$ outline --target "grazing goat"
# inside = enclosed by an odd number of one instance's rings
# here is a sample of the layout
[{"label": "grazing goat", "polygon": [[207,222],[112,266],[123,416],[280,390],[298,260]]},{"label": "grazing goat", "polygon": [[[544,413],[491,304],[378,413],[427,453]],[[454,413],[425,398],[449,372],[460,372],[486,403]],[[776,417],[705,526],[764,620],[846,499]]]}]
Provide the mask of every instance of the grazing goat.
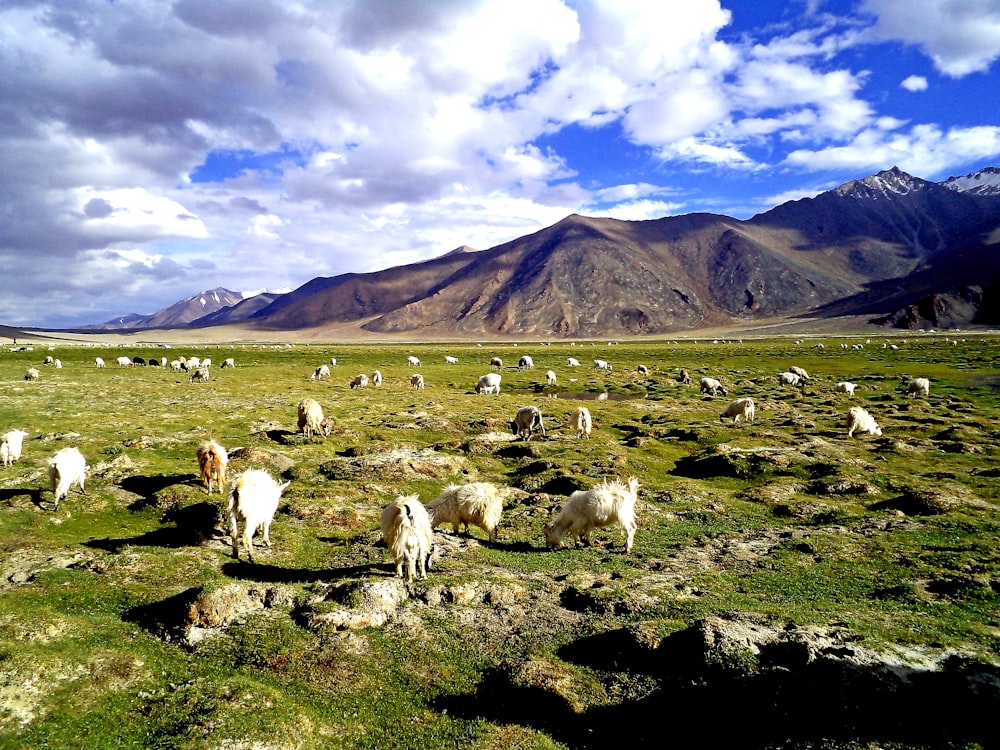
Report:
[{"label": "grazing goat", "polygon": [[129,357],[125,356],[121,356],[116,359],[117,366],[122,367],[133,367],[133,362]]},{"label": "grazing goat", "polygon": [[576,358],[570,357],[568,359],[568,366],[573,367],[577,367],[581,366],[579,361]]},{"label": "grazing goat", "polygon": [[801,380],[805,381],[810,379],[810,378],[806,370],[800,367],[794,365],[789,367],[788,371],[797,375],[798,375]]},{"label": "grazing goat", "polygon": [[25,371],[24,378],[25,381],[31,381],[38,380],[40,376],[40,371],[34,367],[30,367]]},{"label": "grazing goat", "polygon": [[324,416],[322,408],[318,402],[311,398],[305,398],[298,403],[298,429],[303,432],[306,438],[310,438],[317,433],[324,437],[330,435],[330,426],[328,419]]},{"label": "grazing goat", "polygon": [[518,364],[518,369],[521,370],[526,369],[530,369],[534,367],[534,365],[532,357],[528,355],[524,355],[520,357]]},{"label": "grazing goat", "polygon": [[196,456],[198,461],[200,476],[210,495],[213,490],[213,483],[218,491],[221,493],[226,483],[228,456],[226,449],[216,441],[210,440],[200,444],[196,450]]},{"label": "grazing goat", "polygon": [[500,394],[501,374],[492,372],[480,376],[476,384],[475,391],[478,394]]},{"label": "grazing goat", "polygon": [[380,387],[382,385],[383,379],[381,372],[379,370],[375,370],[372,374],[371,379],[372,384],[376,387]]},{"label": "grazing goat", "polygon": [[52,355],[47,355],[43,360],[43,365],[51,365],[54,363],[54,359]]},{"label": "grazing goat", "polygon": [[801,377],[797,374],[790,371],[779,373],[779,380],[782,385],[797,386],[801,384]]},{"label": "grazing goat", "polygon": [[221,369],[235,368],[235,358],[227,358],[223,360],[220,366]]},{"label": "grazing goat", "polygon": [[369,379],[367,375],[363,374],[358,374],[350,383],[350,389],[359,388],[367,388],[369,383]]},{"label": "grazing goat", "polygon": [[383,539],[389,550],[396,568],[396,576],[411,580],[417,577],[426,578],[428,570],[431,566],[433,551],[433,534],[429,514],[417,495],[399,497],[384,508],[381,514],[381,529]]},{"label": "grazing goat", "polygon": [[48,462],[48,474],[54,498],[55,510],[58,511],[60,501],[66,497],[71,486],[75,483],[79,485],[81,492],[85,494],[86,460],[76,447],[68,447],[57,451]]},{"label": "grazing goat", "polygon": [[411,376],[409,382],[412,387],[417,390],[424,389],[425,385],[424,378],[422,374],[417,373],[412,375]]},{"label": "grazing goat", "polygon": [[200,366],[195,368],[189,379],[189,382],[194,383],[194,382],[207,383],[210,379],[210,369]]},{"label": "grazing goat", "polygon": [[855,406],[850,408],[847,417],[847,430],[848,437],[853,437],[854,432],[869,433],[875,436],[882,436],[882,430],[873,417],[862,407]]},{"label": "grazing goat", "polygon": [[648,376],[649,371],[646,365],[642,364],[637,366],[637,373],[644,376]]},{"label": "grazing goat", "polygon": [[16,429],[7,432],[0,437],[0,457],[5,468],[14,464],[21,456],[22,452],[23,440],[29,433],[21,429]]},{"label": "grazing goat", "polygon": [[331,357],[330,362],[330,366],[336,366],[337,364],[337,358],[333,357]]},{"label": "grazing goat", "polygon": [[606,481],[592,490],[574,492],[563,506],[557,517],[543,526],[546,542],[549,547],[559,547],[566,535],[578,535],[578,540],[590,545],[590,534],[593,529],[613,525],[620,525],[626,534],[625,553],[631,552],[636,527],[635,506],[639,484],[637,479],[629,478],[627,486],[619,480]]},{"label": "grazing goat", "polygon": [[546,386],[555,386],[557,383],[557,377],[555,372],[549,369],[545,374],[545,382]]},{"label": "grazing goat", "polygon": [[854,396],[856,384],[848,381],[840,381],[835,384],[834,392],[839,393],[845,393],[850,396]]},{"label": "grazing goat", "polygon": [[755,402],[750,398],[741,398],[731,402],[724,411],[720,413],[720,422],[728,418],[732,418],[734,424],[738,422],[742,416],[746,422],[753,422],[755,414]]},{"label": "grazing goat", "polygon": [[595,359],[594,364],[597,369],[613,370],[613,366],[606,361],[602,359]]},{"label": "grazing goat", "polygon": [[331,374],[328,366],[324,364],[319,366],[314,369],[314,371],[310,377],[310,380],[321,380],[324,378],[330,379]]},{"label": "grazing goat", "polygon": [[571,425],[575,426],[578,438],[585,438],[589,439],[592,429],[592,418],[589,409],[583,406],[579,406],[573,413],[571,417]]},{"label": "grazing goat", "polygon": [[478,482],[462,485],[449,485],[433,500],[425,506],[430,514],[432,529],[444,524],[451,524],[456,534],[460,532],[460,526],[465,526],[464,530],[467,534],[471,526],[477,526],[487,533],[490,541],[497,542],[497,528],[500,522],[503,509],[502,499],[496,486],[485,482]]},{"label": "grazing goat", "polygon": [[930,382],[927,378],[920,377],[908,381],[906,385],[906,392],[907,396],[916,394],[925,396],[925,397],[929,396]]},{"label": "grazing goat", "polygon": [[499,370],[502,370],[503,366],[503,360],[499,357],[493,357],[490,361],[489,365],[492,369],[494,367]]},{"label": "grazing goat", "polygon": [[229,486],[227,507],[226,511],[229,525],[234,559],[239,559],[239,526],[243,528],[242,536],[249,561],[254,562],[252,538],[259,527],[264,545],[270,548],[269,528],[280,501],[282,492],[289,486],[290,482],[280,484],[265,471],[258,469],[250,469],[235,477]]},{"label": "grazing goat", "polygon": [[458,359],[456,357],[452,356],[445,356],[445,360],[447,364],[456,364],[458,363]]},{"label": "grazing goat", "polygon": [[95,364],[97,368],[105,368],[106,364],[104,359],[100,357],[96,357],[95,360]]},{"label": "grazing goat", "polygon": [[681,368],[679,375],[679,382],[682,384],[691,384],[691,378],[689,373],[685,368]]},{"label": "grazing goat", "polygon": [[728,392],[723,386],[721,382],[716,379],[708,377],[704,377],[699,380],[700,390],[703,393],[708,393],[714,396],[718,395],[720,391],[723,396],[728,396]]},{"label": "grazing goat", "polygon": [[415,356],[408,356],[407,361],[408,366],[413,367],[421,367],[422,365],[421,361]]},{"label": "grazing goat", "polygon": [[536,406],[526,406],[520,408],[516,414],[514,419],[509,422],[510,428],[515,436],[522,437],[530,441],[533,431],[536,427],[540,430],[543,437],[545,436],[545,431],[541,412]]}]

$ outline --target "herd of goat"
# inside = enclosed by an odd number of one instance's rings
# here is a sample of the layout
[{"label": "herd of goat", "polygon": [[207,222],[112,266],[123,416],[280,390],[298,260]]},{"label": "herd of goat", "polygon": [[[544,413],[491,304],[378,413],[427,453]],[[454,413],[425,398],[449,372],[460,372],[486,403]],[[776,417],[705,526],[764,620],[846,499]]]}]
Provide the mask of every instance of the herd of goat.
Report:
[{"label": "herd of goat", "polygon": [[[434,553],[433,528],[450,523],[456,533],[477,526],[495,542],[503,510],[501,489],[485,481],[445,487],[437,497],[424,506],[417,495],[401,496],[384,507],[381,514],[381,532],[399,577],[425,577]],[[214,490],[227,493],[226,516],[234,557],[238,558],[240,538],[249,558],[253,562],[253,537],[259,532],[264,545],[270,547],[269,528],[288,482],[280,483],[262,469],[249,469],[232,478],[227,477],[228,455],[224,447],[212,439],[197,446],[196,454],[200,477],[210,495]],[[616,525],[625,532],[625,553],[631,552],[636,527],[637,478],[605,480],[593,489],[573,492],[554,519],[542,526],[547,545],[557,547],[567,535],[589,544],[592,529]],[[77,447],[59,449],[46,463],[56,511],[74,483],[85,492],[86,460]],[[332,427],[316,399],[306,398],[299,402],[297,428],[307,438],[329,436]],[[520,408],[508,424],[513,435],[529,441],[536,432],[545,437],[544,417],[538,407],[531,405]],[[191,382],[208,382],[211,363],[210,359],[182,358],[172,361],[150,359],[148,364],[191,372]],[[26,430],[14,429],[0,435],[0,458],[6,468],[21,458]],[[882,429],[864,407],[852,406],[847,413],[847,436],[860,432],[880,436]],[[752,398],[744,397],[732,400],[720,414],[720,420],[754,422],[756,407]],[[593,422],[589,410],[581,405],[571,415],[571,425],[578,438],[590,438]],[[477,394],[499,394],[502,380],[500,371],[482,374],[473,388]],[[794,366],[778,375],[782,385],[801,385],[811,378],[803,368]],[[350,381],[350,388],[380,387],[384,381],[378,369],[369,376],[362,373]],[[903,378],[907,395],[929,395],[930,383],[927,378]],[[701,394],[729,396],[720,380],[703,376],[698,383]],[[329,379],[335,357],[314,369],[311,380]],[[843,380],[835,384],[833,391],[853,396],[856,385]],[[119,367],[146,365],[147,361],[123,356],[116,359]],[[414,372],[408,380],[411,388],[424,388],[423,375]],[[535,367],[532,357],[525,355],[518,360],[518,371]],[[556,374],[551,369],[545,373],[545,386],[556,385]],[[677,379],[680,384],[692,383],[687,369],[681,369]],[[503,360],[494,356],[490,361],[490,369],[503,370]],[[25,375],[25,380],[38,380],[40,372],[32,366]],[[594,359],[595,369],[613,370],[606,360]],[[407,357],[409,368],[423,367],[418,357]],[[43,364],[61,367],[61,362],[47,356]],[[648,377],[649,369],[640,363],[635,372]],[[579,360],[569,357],[568,367],[580,367]],[[236,367],[231,357],[222,363],[223,368]],[[104,359],[97,357],[96,367],[105,367]],[[456,357],[445,357],[448,364],[458,363]]]}]

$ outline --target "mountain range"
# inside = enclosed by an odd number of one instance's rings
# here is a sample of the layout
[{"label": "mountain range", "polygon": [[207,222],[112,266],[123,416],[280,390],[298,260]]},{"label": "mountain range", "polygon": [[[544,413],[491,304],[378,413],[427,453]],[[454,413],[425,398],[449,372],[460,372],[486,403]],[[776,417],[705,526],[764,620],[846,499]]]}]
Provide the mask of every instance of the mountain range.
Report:
[{"label": "mountain range", "polygon": [[219,325],[238,321],[267,330],[296,330],[348,323],[373,334],[402,333],[448,336],[597,337],[665,334],[707,327],[795,317],[827,318],[864,315],[879,323],[911,328],[1000,323],[1000,269],[994,266],[1000,240],[1000,170],[992,167],[941,182],[924,181],[894,167],[809,198],[791,201],[746,220],[708,213],[694,213],[646,221],[628,221],[572,215],[545,229],[483,251],[463,247],[431,260],[374,272],[315,278],[291,292],[248,297],[219,288],[197,295],[150,316],[128,316],[100,328],[134,328]]}]

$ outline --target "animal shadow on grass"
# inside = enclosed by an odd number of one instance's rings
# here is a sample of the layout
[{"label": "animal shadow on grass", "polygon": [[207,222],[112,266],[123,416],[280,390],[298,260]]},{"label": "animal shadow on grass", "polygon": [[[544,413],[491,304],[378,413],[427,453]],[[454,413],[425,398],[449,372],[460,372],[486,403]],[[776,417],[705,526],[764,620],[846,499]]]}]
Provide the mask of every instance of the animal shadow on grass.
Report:
[{"label": "animal shadow on grass", "polygon": [[124,478],[120,483],[121,489],[136,495],[140,498],[128,506],[129,510],[135,512],[160,504],[158,497],[159,493],[168,488],[179,485],[196,485],[203,486],[200,480],[193,473],[152,476],[132,476]]},{"label": "animal shadow on grass", "polygon": [[9,489],[0,490],[0,502],[11,503],[16,497],[23,496],[28,496],[30,500],[36,507],[41,508],[45,505],[43,498],[43,490],[35,488],[30,489],[24,488],[13,488]]},{"label": "animal shadow on grass", "polygon": [[268,430],[264,433],[270,441],[283,445],[288,445],[299,441],[294,440],[296,437],[301,436],[301,433],[291,431],[283,429],[274,429],[272,430]]},{"label": "animal shadow on grass", "polygon": [[85,545],[94,548],[116,553],[126,546],[152,546],[170,548],[201,546],[217,536],[216,529],[219,513],[218,506],[210,502],[203,502],[192,505],[173,508],[164,513],[162,521],[171,525],[156,529],[135,537],[115,539],[110,538],[89,540]]},{"label": "animal shadow on grass", "polygon": [[378,569],[378,565],[368,564],[337,568],[310,569],[306,568],[289,568],[263,563],[240,560],[234,560],[222,564],[221,569],[222,573],[231,578],[259,583],[312,583],[366,575]]}]

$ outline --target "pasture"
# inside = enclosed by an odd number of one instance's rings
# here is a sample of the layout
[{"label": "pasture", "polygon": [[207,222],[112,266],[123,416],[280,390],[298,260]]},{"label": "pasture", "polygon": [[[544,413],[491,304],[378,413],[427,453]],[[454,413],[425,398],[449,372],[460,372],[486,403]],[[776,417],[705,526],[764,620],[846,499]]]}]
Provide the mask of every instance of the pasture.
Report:
[{"label": "pasture", "polygon": [[[748,338],[740,341],[375,344],[99,346],[39,343],[30,352],[0,351],[0,431],[27,429],[21,460],[0,470],[0,746],[31,748],[450,748],[659,747],[683,725],[702,747],[984,747],[1000,693],[1000,336],[970,332],[871,337]],[[425,580],[401,582],[380,539],[379,512],[398,495],[417,493],[426,504],[448,483],[491,481],[504,490],[504,515],[495,544],[477,527],[467,535],[437,528],[434,564]],[[232,558],[222,493],[209,495],[199,479],[194,449],[211,437],[231,451],[230,474],[259,467],[289,482],[270,530],[271,549],[257,545],[256,562]],[[541,529],[570,493],[614,477],[639,479],[635,547],[627,556],[619,528],[597,530],[591,547],[546,548]],[[80,448],[89,466],[85,495],[75,486],[55,512],[45,459],[67,445]],[[846,653],[878,655],[923,686],[917,698],[833,660]],[[212,358],[208,383],[164,367],[116,367],[118,356]],[[330,420],[331,435],[306,439],[296,428],[296,404],[316,398]],[[547,436],[515,441],[507,422],[529,403],[543,413]],[[846,436],[845,415],[853,404],[869,410],[884,433]],[[476,395],[474,387],[494,356],[504,359],[500,395]],[[719,421],[720,411],[740,396],[756,402],[754,422]],[[578,440],[569,416],[579,404],[589,407],[595,424],[590,440]],[[968,674],[981,681],[977,699],[953,705],[945,699]],[[930,396],[906,396],[903,378],[920,376],[931,381]],[[795,364],[811,375],[802,386],[782,386],[777,376]],[[729,396],[700,394],[700,376],[718,377]],[[382,387],[349,388],[355,376],[380,370]],[[696,634],[733,632],[748,633],[715,648]],[[854,397],[833,390],[842,379],[858,384]],[[309,380],[333,356],[330,379]],[[426,379],[423,391],[408,384],[415,371]],[[523,354],[533,357],[534,369],[516,369]],[[40,370],[38,381],[22,379],[28,366]],[[679,369],[688,368],[693,384],[678,383]]]}]

